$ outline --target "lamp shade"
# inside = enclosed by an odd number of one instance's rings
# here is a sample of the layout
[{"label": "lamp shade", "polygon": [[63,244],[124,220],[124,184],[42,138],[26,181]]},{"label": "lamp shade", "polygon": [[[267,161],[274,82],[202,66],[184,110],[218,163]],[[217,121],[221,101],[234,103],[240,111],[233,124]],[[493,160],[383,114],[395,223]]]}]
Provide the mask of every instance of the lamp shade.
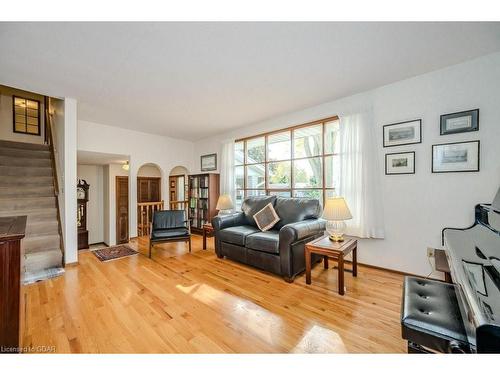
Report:
[{"label": "lamp shade", "polygon": [[326,201],[325,206],[322,217],[327,220],[336,221],[347,220],[352,219],[352,215],[343,197],[335,197],[333,198],[328,198]]},{"label": "lamp shade", "polygon": [[219,198],[216,207],[217,210],[230,210],[234,208],[234,206],[230,195],[226,194],[219,196]]}]

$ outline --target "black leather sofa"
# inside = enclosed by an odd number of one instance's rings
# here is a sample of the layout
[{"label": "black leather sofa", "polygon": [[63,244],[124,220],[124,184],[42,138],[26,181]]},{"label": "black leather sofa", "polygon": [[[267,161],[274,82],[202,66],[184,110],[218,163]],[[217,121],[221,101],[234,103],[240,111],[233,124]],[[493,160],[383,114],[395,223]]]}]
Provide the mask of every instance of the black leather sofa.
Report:
[{"label": "black leather sofa", "polygon": [[[288,282],[293,282],[295,276],[305,270],[304,244],[324,234],[326,222],[320,218],[322,211],[322,207],[317,199],[288,198],[272,196],[247,197],[242,204],[242,211],[228,215],[214,217],[212,221],[215,237],[215,251],[219,258],[226,257],[281,276]],[[280,221],[269,231],[261,232],[252,216],[269,203],[272,203]],[[313,262],[321,260],[319,256],[314,255]]]}]

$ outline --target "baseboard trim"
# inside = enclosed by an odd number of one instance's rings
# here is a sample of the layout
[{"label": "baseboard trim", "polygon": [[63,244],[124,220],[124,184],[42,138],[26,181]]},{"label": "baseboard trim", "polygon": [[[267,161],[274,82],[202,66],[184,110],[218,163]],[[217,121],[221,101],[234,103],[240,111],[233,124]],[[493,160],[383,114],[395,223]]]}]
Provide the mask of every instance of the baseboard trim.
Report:
[{"label": "baseboard trim", "polygon": [[[361,266],[365,267],[379,270],[387,272],[393,273],[404,276],[410,276],[415,277],[426,278],[430,280],[443,281],[445,280],[443,279],[439,279],[432,277],[427,277],[424,275],[420,275],[406,272],[387,268],[358,262],[358,266]],[[345,263],[350,264],[353,262],[349,260],[345,260]]]}]

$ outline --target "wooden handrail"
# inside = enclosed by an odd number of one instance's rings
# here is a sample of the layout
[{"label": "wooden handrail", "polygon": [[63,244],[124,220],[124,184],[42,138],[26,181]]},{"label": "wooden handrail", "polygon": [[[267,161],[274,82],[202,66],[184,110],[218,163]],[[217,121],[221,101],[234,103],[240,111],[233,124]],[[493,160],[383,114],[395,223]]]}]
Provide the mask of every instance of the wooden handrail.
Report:
[{"label": "wooden handrail", "polygon": [[54,192],[56,200],[56,207],[58,223],[58,231],[60,239],[60,246],[62,253],[63,261],[63,265],[65,262],[65,251],[63,235],[62,230],[61,219],[61,215],[59,201],[59,187],[58,172],[56,160],[56,155],[55,140],[53,128],[53,123],[52,116],[49,110],[50,103],[50,99],[46,96],[44,97],[45,113],[44,115],[45,119],[45,138],[48,143],[51,157],[51,162],[53,173],[53,180]]},{"label": "wooden handrail", "polygon": [[173,200],[169,202],[170,208],[171,210],[180,209],[185,209],[188,203],[188,200]]},{"label": "wooden handrail", "polygon": [[163,206],[164,205],[164,201],[162,200],[163,201],[155,202],[143,202],[137,203],[139,207],[140,206],[155,206],[159,205]]}]

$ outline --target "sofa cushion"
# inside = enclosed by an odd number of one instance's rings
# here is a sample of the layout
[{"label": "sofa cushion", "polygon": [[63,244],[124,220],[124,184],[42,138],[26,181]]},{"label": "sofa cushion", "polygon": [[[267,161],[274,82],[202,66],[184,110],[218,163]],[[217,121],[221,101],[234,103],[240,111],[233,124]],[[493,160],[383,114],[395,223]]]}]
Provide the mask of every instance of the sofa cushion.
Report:
[{"label": "sofa cushion", "polygon": [[276,212],[280,219],[273,228],[279,230],[285,225],[309,219],[315,219],[320,217],[322,212],[322,208],[318,199],[300,198],[288,198],[278,197],[274,206]]},{"label": "sofa cushion", "polygon": [[271,230],[264,232],[258,232],[247,236],[246,241],[246,247],[255,250],[273,254],[279,254],[279,232],[276,230]]},{"label": "sofa cushion", "polygon": [[254,215],[254,219],[258,227],[262,231],[266,231],[272,228],[280,219],[276,213],[271,203],[269,203],[261,210]]},{"label": "sofa cushion", "polygon": [[243,226],[238,226],[226,228],[220,231],[219,234],[221,241],[241,246],[245,246],[245,240],[247,236],[257,232],[259,232],[258,228],[252,226],[246,225],[241,225]]},{"label": "sofa cushion", "polygon": [[274,205],[276,200],[276,196],[252,196],[254,197],[249,197],[244,200],[242,206],[242,210],[245,216],[245,219],[247,224],[255,227],[256,225],[255,221],[253,217],[256,213],[263,209],[266,205],[270,203]]},{"label": "sofa cushion", "polygon": [[166,239],[170,238],[181,237],[185,237],[189,236],[189,232],[187,228],[173,228],[171,229],[152,230],[151,238],[154,240]]}]

